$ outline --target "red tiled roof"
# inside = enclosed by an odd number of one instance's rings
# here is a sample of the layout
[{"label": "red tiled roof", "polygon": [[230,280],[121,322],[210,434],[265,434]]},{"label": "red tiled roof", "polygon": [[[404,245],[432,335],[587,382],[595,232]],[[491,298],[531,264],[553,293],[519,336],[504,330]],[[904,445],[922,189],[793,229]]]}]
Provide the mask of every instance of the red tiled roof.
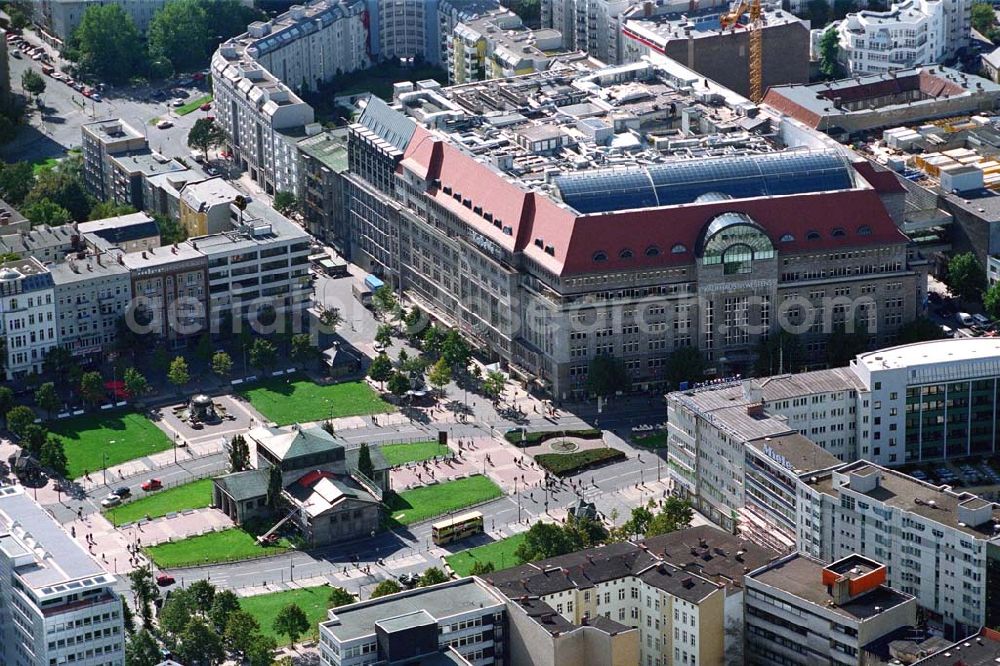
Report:
[{"label": "red tiled roof", "polygon": [[304,475],[295,482],[302,487],[309,488],[319,481],[324,478],[336,478],[335,474],[331,472],[320,470],[314,470]]},{"label": "red tiled roof", "polygon": [[905,193],[906,190],[893,172],[882,169],[876,169],[868,160],[851,163],[854,168],[867,182],[873,186],[879,194]]}]

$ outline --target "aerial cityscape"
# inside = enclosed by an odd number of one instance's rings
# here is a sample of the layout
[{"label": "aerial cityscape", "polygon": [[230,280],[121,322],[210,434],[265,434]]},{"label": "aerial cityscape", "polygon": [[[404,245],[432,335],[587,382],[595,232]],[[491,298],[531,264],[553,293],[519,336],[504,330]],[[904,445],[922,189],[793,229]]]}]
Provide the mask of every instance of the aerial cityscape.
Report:
[{"label": "aerial cityscape", "polygon": [[955,0],[0,0],[0,666],[835,666],[984,666],[1000,664],[1000,1]]}]

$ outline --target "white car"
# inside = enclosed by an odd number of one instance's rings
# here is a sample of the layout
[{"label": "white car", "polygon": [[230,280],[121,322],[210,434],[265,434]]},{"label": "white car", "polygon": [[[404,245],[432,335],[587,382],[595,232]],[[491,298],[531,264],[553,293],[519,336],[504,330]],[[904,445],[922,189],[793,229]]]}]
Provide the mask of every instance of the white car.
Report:
[{"label": "white car", "polygon": [[112,493],[104,498],[101,502],[101,506],[105,508],[113,507],[119,505],[123,499],[119,495]]},{"label": "white car", "polygon": [[173,123],[168,120],[162,120],[157,123],[156,128],[163,130],[173,127]]},{"label": "white car", "polygon": [[171,106],[176,108],[184,106],[186,103],[184,100],[180,99],[176,99],[171,102]]}]

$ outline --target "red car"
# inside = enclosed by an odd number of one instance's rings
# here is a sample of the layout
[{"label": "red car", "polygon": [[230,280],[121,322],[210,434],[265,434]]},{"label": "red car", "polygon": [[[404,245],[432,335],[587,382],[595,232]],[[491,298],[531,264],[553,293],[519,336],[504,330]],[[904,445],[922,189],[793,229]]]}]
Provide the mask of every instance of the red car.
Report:
[{"label": "red car", "polygon": [[156,581],[157,585],[162,586],[167,586],[175,584],[175,578],[168,574],[162,573],[156,576]]},{"label": "red car", "polygon": [[142,491],[151,491],[158,490],[162,488],[162,482],[158,479],[153,478],[148,480],[141,485]]},{"label": "red car", "polygon": [[202,105],[201,105],[200,109],[203,111],[207,111],[211,110],[211,103],[206,103]]}]

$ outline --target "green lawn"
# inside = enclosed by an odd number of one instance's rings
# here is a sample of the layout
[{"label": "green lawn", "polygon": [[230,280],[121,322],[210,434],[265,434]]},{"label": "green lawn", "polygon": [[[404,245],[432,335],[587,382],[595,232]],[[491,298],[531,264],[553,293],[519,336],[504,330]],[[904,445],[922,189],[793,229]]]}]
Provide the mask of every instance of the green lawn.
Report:
[{"label": "green lawn", "polygon": [[381,449],[383,455],[391,467],[399,466],[407,463],[428,460],[435,457],[448,455],[450,451],[447,445],[440,444],[435,440],[406,443],[383,445]]},{"label": "green lawn", "polygon": [[175,113],[180,116],[186,115],[200,108],[203,104],[212,102],[213,98],[212,95],[207,95],[191,101],[175,109]]},{"label": "green lawn", "polygon": [[63,441],[68,463],[68,477],[77,479],[87,471],[92,472],[171,448],[172,443],[165,433],[142,415],[132,412],[119,411],[108,413],[92,414],[55,421],[49,424],[50,432],[60,437]]},{"label": "green lawn", "polygon": [[322,386],[293,376],[268,379],[241,393],[264,416],[280,425],[319,421],[340,417],[390,412],[396,409],[386,402],[366,383],[355,381]]},{"label": "green lawn", "polygon": [[522,560],[514,554],[516,550],[526,537],[526,533],[520,533],[510,537],[451,555],[445,558],[454,571],[459,576],[467,576],[476,562],[486,563],[492,562],[496,571],[522,564]]},{"label": "green lawn", "polygon": [[275,618],[280,609],[293,602],[304,610],[310,625],[310,633],[298,640],[318,640],[318,623],[327,619],[327,609],[331,587],[323,585],[315,587],[297,589],[239,598],[242,610],[254,616],[260,625],[263,634],[274,637],[280,645],[288,645],[288,636],[276,634],[272,627]]},{"label": "green lawn", "polygon": [[556,453],[535,455],[534,459],[541,467],[558,476],[565,476],[597,466],[611,462],[625,459],[626,455],[620,450],[609,448],[598,448],[596,449],[588,449],[564,454]]},{"label": "green lawn", "polygon": [[276,545],[265,547],[258,545],[253,535],[239,528],[232,528],[149,547],[145,549],[154,562],[161,568],[168,568],[248,559],[258,556],[280,554],[289,550],[291,545],[286,539],[279,539]]},{"label": "green lawn", "polygon": [[635,445],[654,450],[658,448],[666,447],[668,438],[667,430],[656,430],[654,431],[632,436],[630,441]]},{"label": "green lawn", "polygon": [[53,167],[59,162],[59,158],[52,157],[37,161],[32,163],[33,173],[37,176],[42,170]]},{"label": "green lawn", "polygon": [[144,495],[136,500],[108,510],[105,514],[115,526],[127,523],[135,522],[148,515],[153,518],[161,517],[173,512],[206,507],[211,504],[213,483],[211,477]]},{"label": "green lawn", "polygon": [[490,479],[480,474],[471,477],[418,488],[400,493],[390,493],[386,495],[385,502],[391,516],[391,521],[403,525],[412,524],[502,496],[502,490]]}]

